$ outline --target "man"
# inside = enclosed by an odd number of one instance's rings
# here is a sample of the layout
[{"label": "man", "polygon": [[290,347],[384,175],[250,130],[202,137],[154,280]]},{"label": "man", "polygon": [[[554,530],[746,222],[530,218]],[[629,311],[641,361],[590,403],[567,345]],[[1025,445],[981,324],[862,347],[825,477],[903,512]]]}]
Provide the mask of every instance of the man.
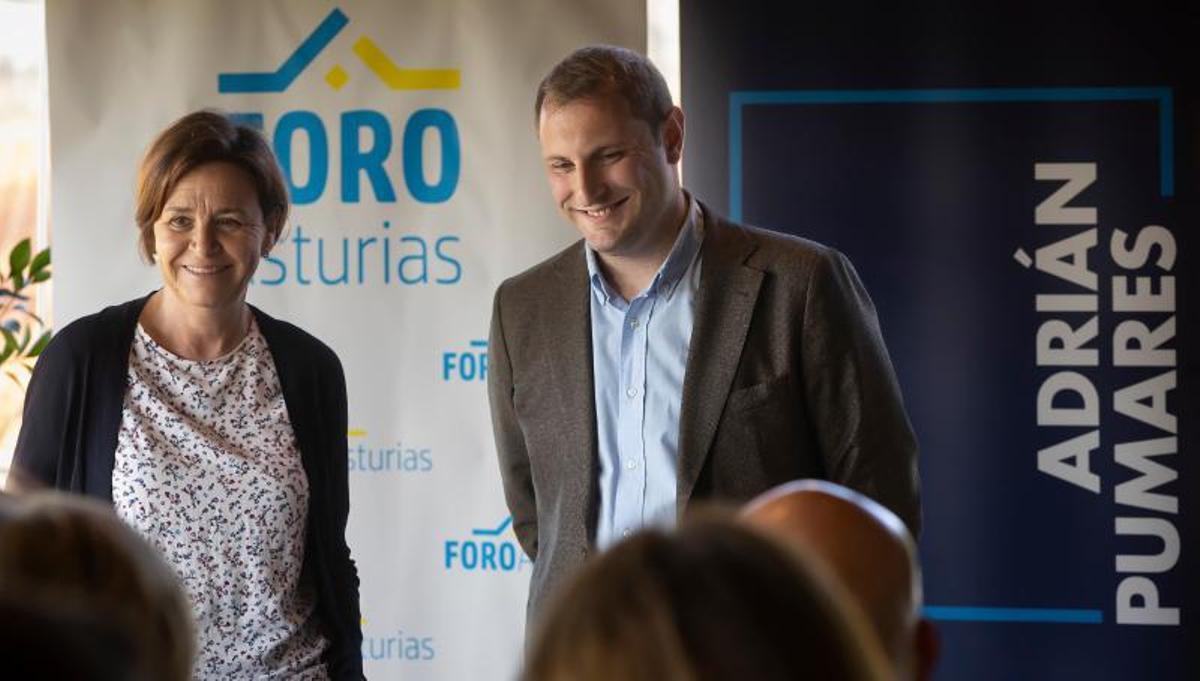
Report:
[{"label": "man", "polygon": [[716,498],[740,503],[783,481],[807,477],[829,478],[858,489],[894,509],[917,532],[919,521],[916,446],[870,300],[849,263],[837,252],[814,243],[727,222],[681,189],[677,167],[684,144],[684,118],[657,70],[642,56],[619,47],[588,47],[567,56],[540,84],[535,105],[538,135],[553,197],[565,219],[578,229],[584,239],[505,283],[496,291],[490,336],[489,396],[504,489],[517,538],[534,563],[528,612],[534,616],[545,594],[595,547],[603,548],[644,525],[670,525],[695,500]]},{"label": "man", "polygon": [[895,678],[904,681],[921,681],[931,678],[940,643],[932,623],[921,616],[921,578],[913,539],[899,518],[876,502],[841,486],[826,481],[804,480],[784,484],[761,495],[744,508],[743,517],[751,524],[762,528],[822,559],[846,588],[874,627],[883,649],[892,662]]}]

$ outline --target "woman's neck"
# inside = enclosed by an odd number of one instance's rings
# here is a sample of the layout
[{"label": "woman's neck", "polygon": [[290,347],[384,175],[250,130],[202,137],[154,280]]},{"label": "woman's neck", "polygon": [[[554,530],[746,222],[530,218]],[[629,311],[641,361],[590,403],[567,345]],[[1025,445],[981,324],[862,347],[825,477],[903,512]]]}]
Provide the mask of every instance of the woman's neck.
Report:
[{"label": "woman's neck", "polygon": [[174,298],[165,288],[151,296],[139,318],[139,322],[154,341],[172,353],[186,359],[205,360],[221,357],[234,349],[244,338],[249,330],[251,313],[247,304],[241,301],[231,305],[216,307],[201,307],[187,304]]}]

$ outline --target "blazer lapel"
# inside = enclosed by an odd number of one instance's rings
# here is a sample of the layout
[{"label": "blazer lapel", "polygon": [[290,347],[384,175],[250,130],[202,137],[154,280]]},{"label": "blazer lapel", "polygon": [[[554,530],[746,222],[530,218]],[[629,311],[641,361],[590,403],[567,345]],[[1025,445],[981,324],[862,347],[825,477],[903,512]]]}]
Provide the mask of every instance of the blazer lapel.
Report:
[{"label": "blazer lapel", "polygon": [[705,462],[739,362],[764,273],[743,264],[757,244],[745,232],[714,217],[708,207],[703,207],[706,227],[702,255],[701,281],[697,295],[695,318],[685,374],[681,407],[677,495],[677,511],[682,514]]}]

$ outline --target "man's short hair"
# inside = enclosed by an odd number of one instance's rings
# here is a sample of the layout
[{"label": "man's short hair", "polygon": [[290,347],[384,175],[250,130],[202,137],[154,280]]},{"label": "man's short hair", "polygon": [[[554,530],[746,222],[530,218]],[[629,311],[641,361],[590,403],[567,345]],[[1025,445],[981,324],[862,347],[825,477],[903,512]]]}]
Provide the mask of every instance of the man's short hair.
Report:
[{"label": "man's short hair", "polygon": [[544,106],[560,106],[577,100],[618,96],[627,103],[633,116],[646,122],[656,138],[673,105],[669,89],[661,73],[647,58],[629,49],[607,45],[597,45],[577,49],[557,64],[541,82],[538,88],[535,104],[535,126]]}]

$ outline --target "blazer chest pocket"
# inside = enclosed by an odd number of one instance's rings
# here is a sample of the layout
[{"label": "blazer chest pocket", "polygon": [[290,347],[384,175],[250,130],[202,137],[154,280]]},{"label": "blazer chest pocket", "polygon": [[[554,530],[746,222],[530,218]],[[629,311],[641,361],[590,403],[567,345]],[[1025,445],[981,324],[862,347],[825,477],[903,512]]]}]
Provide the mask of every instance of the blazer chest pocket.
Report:
[{"label": "blazer chest pocket", "polygon": [[736,499],[748,499],[772,486],[789,480],[816,475],[820,470],[803,447],[805,426],[804,409],[788,374],[732,392],[726,402],[726,408],[719,425],[709,464],[709,490],[711,494]]},{"label": "blazer chest pocket", "polygon": [[789,375],[785,374],[767,381],[735,390],[729,396],[726,403],[726,417],[754,411],[778,399],[787,394],[789,385]]}]

